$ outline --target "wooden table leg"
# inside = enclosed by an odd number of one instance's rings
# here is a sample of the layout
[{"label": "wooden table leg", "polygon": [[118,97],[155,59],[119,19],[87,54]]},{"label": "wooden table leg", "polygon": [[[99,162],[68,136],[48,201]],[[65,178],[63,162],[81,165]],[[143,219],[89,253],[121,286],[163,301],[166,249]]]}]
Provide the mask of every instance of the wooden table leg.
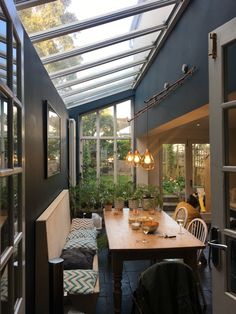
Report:
[{"label": "wooden table leg", "polygon": [[114,313],[119,314],[117,313],[121,313],[122,294],[121,286],[122,286],[121,282],[122,278],[123,265],[123,261],[118,257],[120,256],[114,255],[112,252],[112,262],[114,281]]}]

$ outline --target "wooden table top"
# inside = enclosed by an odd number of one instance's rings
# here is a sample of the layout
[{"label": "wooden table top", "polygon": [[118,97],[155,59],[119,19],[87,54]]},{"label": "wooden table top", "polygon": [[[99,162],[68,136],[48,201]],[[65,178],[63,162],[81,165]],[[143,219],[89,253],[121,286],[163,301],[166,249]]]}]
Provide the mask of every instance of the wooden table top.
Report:
[{"label": "wooden table top", "polygon": [[[183,229],[185,234],[178,234],[179,230],[179,225],[167,214],[164,211],[158,212],[154,215],[150,216],[159,222],[158,230],[153,234],[144,235],[141,229],[133,231],[129,222],[129,216],[133,214],[127,209],[125,209],[115,216],[114,211],[104,211],[104,219],[110,250],[145,250],[143,249],[154,250],[187,249],[202,249],[206,246],[185,229]],[[177,235],[173,238],[166,238],[159,236],[164,233]],[[147,211],[140,211],[139,216],[149,216]],[[147,244],[142,242],[143,238],[147,240]]]}]

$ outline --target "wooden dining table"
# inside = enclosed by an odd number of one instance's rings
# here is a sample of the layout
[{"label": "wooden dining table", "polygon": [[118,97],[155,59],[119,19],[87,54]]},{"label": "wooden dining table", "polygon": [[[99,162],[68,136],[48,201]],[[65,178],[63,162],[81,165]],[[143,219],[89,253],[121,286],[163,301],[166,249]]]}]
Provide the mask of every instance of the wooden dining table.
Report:
[{"label": "wooden dining table", "polygon": [[[131,211],[128,209],[124,209],[118,212],[114,210],[110,211],[104,211],[104,219],[105,225],[111,257],[114,280],[114,313],[121,313],[122,295],[121,285],[123,266],[123,262],[127,260],[142,260],[146,259],[155,260],[155,259],[160,260],[170,258],[180,258],[193,269],[193,270],[197,275],[197,250],[205,248],[205,245],[185,229],[183,229],[183,233],[179,235],[180,227],[168,214],[163,211],[156,211],[154,215],[150,215],[150,219],[158,220],[159,226],[155,233],[146,235],[143,233],[141,228],[137,230],[132,229],[129,220],[138,218],[137,219],[141,220],[145,217],[149,217],[148,212],[140,210],[138,216],[133,216]],[[172,236],[174,237],[166,238],[162,235]]]}]

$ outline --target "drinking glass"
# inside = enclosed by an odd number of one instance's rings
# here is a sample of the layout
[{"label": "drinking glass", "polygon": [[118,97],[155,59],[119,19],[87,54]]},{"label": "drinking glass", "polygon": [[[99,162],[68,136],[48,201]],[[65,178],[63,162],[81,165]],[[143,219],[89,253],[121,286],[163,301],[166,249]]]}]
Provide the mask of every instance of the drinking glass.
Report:
[{"label": "drinking glass", "polygon": [[178,221],[177,222],[179,225],[179,230],[178,234],[184,234],[183,230],[183,226],[184,220],[180,218],[176,220]]}]

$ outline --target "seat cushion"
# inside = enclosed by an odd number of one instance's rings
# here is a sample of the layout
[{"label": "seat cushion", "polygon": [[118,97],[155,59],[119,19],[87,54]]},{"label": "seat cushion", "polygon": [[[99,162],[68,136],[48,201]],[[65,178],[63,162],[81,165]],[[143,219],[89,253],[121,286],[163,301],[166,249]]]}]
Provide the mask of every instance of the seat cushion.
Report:
[{"label": "seat cushion", "polygon": [[61,256],[64,260],[64,261],[63,265],[65,270],[76,269],[92,269],[93,265],[93,258],[96,253],[94,250],[83,248],[73,248],[71,249],[63,249],[62,252]]},{"label": "seat cushion", "polygon": [[64,270],[64,290],[70,294],[90,294],[94,292],[94,289],[96,282],[98,274],[96,271],[92,270]]},{"label": "seat cushion", "polygon": [[88,238],[73,238],[67,241],[64,247],[64,249],[79,248],[86,248],[94,250],[97,250],[97,243],[95,238],[90,237]]},{"label": "seat cushion", "polygon": [[70,232],[67,237],[67,241],[74,238],[86,238],[91,237],[95,239],[97,238],[97,232],[95,228],[91,229],[75,229],[71,231]]},{"label": "seat cushion", "polygon": [[72,218],[71,231],[79,229],[92,229],[94,228],[94,224],[92,219],[84,218],[74,218],[73,220]]}]

